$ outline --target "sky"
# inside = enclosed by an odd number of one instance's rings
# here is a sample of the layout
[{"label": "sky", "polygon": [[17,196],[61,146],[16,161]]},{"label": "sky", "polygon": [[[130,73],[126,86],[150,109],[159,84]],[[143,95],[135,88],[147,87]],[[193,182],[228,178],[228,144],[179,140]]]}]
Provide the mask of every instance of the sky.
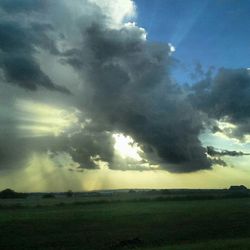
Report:
[{"label": "sky", "polygon": [[137,0],[138,24],[146,28],[148,35],[148,39],[153,41],[170,42],[176,47],[176,51],[175,56],[187,65],[196,62],[200,62],[205,68],[210,66],[217,67],[237,68],[244,67],[249,67],[249,61],[246,55],[249,51],[250,28],[248,15],[250,7],[249,1],[226,0],[210,1],[189,0],[191,1],[173,0],[164,1],[160,0],[149,1],[141,0]]},{"label": "sky", "polygon": [[247,1],[229,0],[191,1],[171,0],[76,0],[72,1],[62,0],[0,0],[0,188],[10,188],[20,191],[64,191],[70,189],[75,191],[105,189],[138,188],[223,188],[242,184],[250,187],[249,175],[250,131],[250,82],[249,59],[250,21],[248,17],[250,5]]}]

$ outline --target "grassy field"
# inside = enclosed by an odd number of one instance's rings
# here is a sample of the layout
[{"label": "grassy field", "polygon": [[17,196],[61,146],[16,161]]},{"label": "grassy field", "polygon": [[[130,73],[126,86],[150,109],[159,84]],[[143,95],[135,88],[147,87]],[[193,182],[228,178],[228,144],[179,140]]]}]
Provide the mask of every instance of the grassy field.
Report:
[{"label": "grassy field", "polygon": [[250,248],[250,238],[245,238],[243,239],[234,239],[230,240],[226,239],[222,240],[216,240],[206,241],[201,243],[191,244],[181,244],[174,246],[165,246],[161,247],[141,248],[135,248],[138,250],[212,250],[239,250],[237,249],[244,250],[249,250]]},{"label": "grassy field", "polygon": [[11,249],[82,249],[90,250],[99,249],[123,249],[156,250],[228,249],[250,249],[250,198],[229,199],[186,201],[122,201],[117,202],[111,201],[107,202],[89,203],[74,202],[68,204],[60,202],[54,205],[38,206],[18,206],[0,207],[0,249],[6,250]]}]

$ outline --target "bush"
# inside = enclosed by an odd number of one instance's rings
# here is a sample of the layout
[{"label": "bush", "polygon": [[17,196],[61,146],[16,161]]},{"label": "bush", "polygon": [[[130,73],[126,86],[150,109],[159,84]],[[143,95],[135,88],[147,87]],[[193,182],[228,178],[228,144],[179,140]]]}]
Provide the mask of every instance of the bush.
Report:
[{"label": "bush", "polygon": [[12,199],[21,198],[25,198],[29,195],[22,193],[18,193],[13,190],[9,189],[6,189],[0,192],[0,198],[3,199]]}]

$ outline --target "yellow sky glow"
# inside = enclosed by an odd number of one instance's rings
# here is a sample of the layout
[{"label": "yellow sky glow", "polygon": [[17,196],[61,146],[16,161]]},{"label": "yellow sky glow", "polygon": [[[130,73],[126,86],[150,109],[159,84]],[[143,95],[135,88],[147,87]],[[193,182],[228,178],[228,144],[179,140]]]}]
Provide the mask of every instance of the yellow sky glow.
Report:
[{"label": "yellow sky glow", "polygon": [[[26,168],[7,173],[0,176],[0,188],[3,189],[9,187],[19,191],[30,192],[31,190],[35,192],[44,191],[61,191],[71,189],[75,191],[87,191],[105,189],[141,188],[153,188],[151,189],[162,188],[227,188],[231,185],[239,185],[243,184],[250,188],[249,174],[249,170],[230,167],[222,167],[216,166],[211,170],[199,171],[194,173],[182,174],[173,174],[163,170],[149,171],[129,171],[111,170],[107,168],[103,168],[99,170],[85,170],[81,173],[68,171],[67,167],[59,167],[49,158],[48,154],[33,154],[27,164]],[[20,180],[25,180],[25,182],[20,182]]]},{"label": "yellow sky glow", "polygon": [[[54,161],[47,154],[33,154],[24,167],[11,172],[3,173],[0,177],[0,188],[10,187],[22,191],[53,191],[61,191],[71,189],[76,191],[87,190],[110,189],[133,188],[226,188],[231,185],[245,185],[250,187],[248,164],[248,158],[245,159],[243,167],[224,167],[214,166],[212,170],[207,170],[184,174],[175,174],[162,170],[134,171],[130,170],[122,171],[109,169],[106,163],[101,161],[98,157],[92,159],[100,163],[101,169],[97,170],[88,170],[84,169],[83,172],[69,171],[69,166],[58,167]],[[56,136],[78,122],[76,113],[59,108],[31,101],[17,100],[16,106],[21,113],[20,120],[20,131],[28,136],[43,136],[47,135]],[[143,152],[139,145],[134,141],[132,137],[118,133],[111,135],[114,139],[114,154],[119,157],[119,161],[124,159],[125,165],[127,158],[139,163],[144,159],[142,159]],[[220,140],[222,144],[228,144],[227,140],[216,135]],[[20,180],[25,180],[25,182],[20,182]]]}]

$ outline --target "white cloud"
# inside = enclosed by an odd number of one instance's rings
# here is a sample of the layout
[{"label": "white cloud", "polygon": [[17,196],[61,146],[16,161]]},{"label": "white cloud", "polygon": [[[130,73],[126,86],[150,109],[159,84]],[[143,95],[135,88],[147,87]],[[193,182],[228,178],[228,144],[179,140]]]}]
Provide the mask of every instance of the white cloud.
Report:
[{"label": "white cloud", "polygon": [[136,7],[133,1],[131,0],[90,0],[90,2],[94,3],[100,7],[103,10],[103,14],[104,13],[110,17],[114,26],[118,25],[118,26],[122,24],[125,20],[130,20],[136,17]]},{"label": "white cloud", "polygon": [[168,43],[170,50],[170,54],[174,53],[176,50],[176,48],[170,43]]}]

